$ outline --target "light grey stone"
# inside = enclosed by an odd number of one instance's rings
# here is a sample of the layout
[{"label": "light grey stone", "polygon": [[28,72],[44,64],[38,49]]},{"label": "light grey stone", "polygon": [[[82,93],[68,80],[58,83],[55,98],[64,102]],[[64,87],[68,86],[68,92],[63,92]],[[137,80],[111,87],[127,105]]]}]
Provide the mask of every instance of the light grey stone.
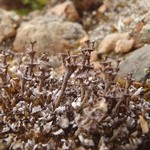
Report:
[{"label": "light grey stone", "polygon": [[120,70],[118,74],[118,78],[121,78],[126,76],[128,72],[129,73],[133,73],[133,78],[137,81],[142,81],[147,79],[149,75],[148,76],[148,72],[147,70],[150,66],[150,45],[145,45],[145,46],[134,51],[126,55],[126,56],[125,60],[122,61],[120,65]]}]

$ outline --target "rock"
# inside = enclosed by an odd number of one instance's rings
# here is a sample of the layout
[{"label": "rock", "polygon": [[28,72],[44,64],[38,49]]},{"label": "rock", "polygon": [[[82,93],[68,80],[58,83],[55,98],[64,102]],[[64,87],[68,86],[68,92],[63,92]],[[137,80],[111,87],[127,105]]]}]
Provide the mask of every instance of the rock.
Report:
[{"label": "rock", "polygon": [[81,38],[83,38],[86,34],[81,25],[77,23],[73,23],[68,21],[63,21],[59,19],[54,17],[54,18],[47,16],[38,16],[40,17],[36,17],[33,19],[31,21],[22,23],[20,27],[18,28],[16,37],[14,42],[13,45],[15,51],[24,51],[28,46],[29,48],[29,42],[35,40],[37,41],[36,47],[37,54],[41,54],[44,50],[47,54],[52,55],[56,55],[60,52],[67,49],[67,48],[71,48],[73,45],[77,44],[76,41],[77,41]]},{"label": "rock", "polygon": [[0,9],[0,42],[5,39],[8,38],[15,36],[16,32],[16,27],[18,26],[19,16],[13,12],[5,11],[7,10]]},{"label": "rock", "polygon": [[107,9],[106,5],[104,4],[102,5],[98,8],[98,12],[103,14],[103,12],[104,14]]},{"label": "rock", "polygon": [[87,0],[89,1],[85,0],[76,0],[74,1],[76,8],[80,11],[81,11],[82,14],[84,11],[88,11],[95,10],[95,8],[98,8],[102,2],[102,0],[95,0],[97,1],[93,0]]},{"label": "rock", "polygon": [[87,35],[85,36],[79,40],[79,44],[81,45],[85,44],[85,42],[89,40],[89,36]]},{"label": "rock", "polygon": [[96,62],[92,62],[93,66],[94,66],[94,70],[99,71],[100,65],[99,61],[94,61]]},{"label": "rock", "polygon": [[41,16],[43,12],[40,10],[33,10],[33,11],[29,13],[29,14],[22,17],[24,20],[30,20],[38,16]]},{"label": "rock", "polygon": [[[114,34],[107,35],[102,41],[98,47],[98,54],[100,54],[112,52],[117,52],[118,54],[118,52],[122,53],[127,52],[131,50],[133,46],[134,40],[132,39],[131,38],[129,34],[130,33],[112,33]],[[128,46],[125,44],[129,44],[129,46]],[[123,47],[126,46],[126,48]],[[124,48],[123,50],[121,49]]]},{"label": "rock", "polygon": [[125,19],[124,17],[123,23],[126,25],[130,25],[132,21],[133,21],[131,17],[126,17]]},{"label": "rock", "polygon": [[17,9],[23,8],[23,4],[22,1],[18,0],[12,0],[14,1],[8,0],[0,0],[0,8],[3,8],[8,10]]},{"label": "rock", "polygon": [[134,40],[132,39],[121,39],[123,40],[119,40],[116,42],[115,51],[116,53],[120,53],[118,52],[123,53],[129,52],[132,48],[134,44]]},{"label": "rock", "polygon": [[96,62],[98,58],[97,55],[97,51],[96,50],[92,52],[91,55],[91,60],[90,58],[91,63]]},{"label": "rock", "polygon": [[144,26],[143,27],[140,33],[140,39],[142,43],[145,43],[150,44],[150,25],[149,24]]},{"label": "rock", "polygon": [[148,75],[146,70],[150,67],[150,45],[146,45],[148,46],[145,46],[134,51],[126,55],[126,56],[125,60],[122,61],[119,67],[120,67],[120,69],[118,73],[118,77],[116,78],[120,79],[123,79],[127,74],[128,73],[133,73],[133,77],[136,81],[140,81],[145,80],[147,79],[147,75]]},{"label": "rock", "polygon": [[145,44],[144,43],[141,39],[141,32],[144,32],[142,30],[145,25],[145,22],[143,21],[139,21],[138,24],[137,22],[134,28],[134,29],[131,34],[132,34],[132,38],[134,39],[134,48],[136,49],[141,47]]},{"label": "rock", "polygon": [[65,15],[65,18],[68,20],[75,21],[79,20],[79,15],[74,5],[71,1],[66,1],[66,2],[59,4],[55,6],[54,7],[47,10],[46,15],[55,15],[60,16]]}]

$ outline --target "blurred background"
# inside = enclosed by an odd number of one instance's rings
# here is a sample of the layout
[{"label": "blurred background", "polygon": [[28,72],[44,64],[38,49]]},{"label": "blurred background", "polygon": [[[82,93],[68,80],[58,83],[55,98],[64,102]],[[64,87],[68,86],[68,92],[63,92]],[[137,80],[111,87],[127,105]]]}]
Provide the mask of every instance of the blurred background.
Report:
[{"label": "blurred background", "polygon": [[[51,63],[56,67],[60,66],[59,57],[59,53],[64,52],[68,49],[73,53],[75,53],[81,49],[84,45],[85,41],[89,40],[92,41],[96,41],[95,50],[92,54],[91,60],[93,63],[98,62],[106,55],[112,58],[118,58],[123,60],[131,55],[132,56],[141,56],[147,53],[144,59],[144,63],[141,63],[143,59],[137,58],[142,66],[141,68],[149,68],[149,58],[150,52],[143,46],[146,44],[150,44],[150,1],[146,0],[75,0],[7,0],[0,0],[0,50],[7,49],[17,52],[25,53],[30,44],[30,41],[37,41],[35,48],[38,56],[45,52],[51,57]],[[131,59],[131,63],[125,64],[129,70],[122,73],[125,74],[128,72],[135,72],[136,78],[138,80],[145,77],[144,71],[139,72],[139,64],[133,66],[137,66],[137,72],[135,68],[131,69],[133,57]],[[144,50],[137,50],[142,47]]]}]

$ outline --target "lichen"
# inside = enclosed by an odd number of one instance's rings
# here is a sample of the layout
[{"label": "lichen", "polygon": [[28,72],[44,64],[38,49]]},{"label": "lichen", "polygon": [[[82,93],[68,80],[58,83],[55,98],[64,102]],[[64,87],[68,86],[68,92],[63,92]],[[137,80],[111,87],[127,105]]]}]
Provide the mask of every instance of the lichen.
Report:
[{"label": "lichen", "polygon": [[[44,52],[40,58],[35,57],[36,50],[34,50],[34,46],[35,42],[31,42],[31,46],[27,51],[27,55],[21,55],[27,61],[19,61],[15,64],[13,66],[8,64],[8,59],[11,54],[6,50],[1,54],[2,60],[0,63],[0,121],[1,127],[0,148],[3,149],[58,149],[76,149],[80,147],[87,149],[106,149],[110,150],[115,149],[139,149],[141,150],[148,149],[150,140],[149,134],[150,122],[150,102],[146,101],[143,96],[144,91],[143,87],[137,87],[131,73],[128,73],[123,85],[119,85],[121,84],[115,80],[119,67],[120,60],[116,60],[116,67],[112,67],[111,62],[113,60],[106,59],[102,62],[100,62],[100,66],[98,70],[94,70],[94,68],[90,61],[92,51],[94,50],[94,42],[87,41],[82,49],[76,55],[72,55],[70,51],[65,54],[61,54],[64,67],[64,74],[61,78],[54,73],[49,57]],[[18,54],[14,54],[14,59],[17,59]],[[149,82],[144,83],[148,84]]]}]

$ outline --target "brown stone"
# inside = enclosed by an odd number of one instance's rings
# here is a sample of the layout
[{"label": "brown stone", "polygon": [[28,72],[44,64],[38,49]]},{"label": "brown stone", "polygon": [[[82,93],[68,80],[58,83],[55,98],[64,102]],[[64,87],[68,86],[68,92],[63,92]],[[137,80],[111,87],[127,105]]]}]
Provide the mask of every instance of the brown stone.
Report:
[{"label": "brown stone", "polygon": [[144,26],[143,27],[140,33],[140,39],[142,43],[150,44],[150,25],[149,24]]},{"label": "brown stone", "polygon": [[75,21],[79,20],[79,15],[74,5],[71,1],[66,1],[66,2],[59,4],[55,6],[50,9],[47,10],[46,15],[55,15],[60,16],[65,15],[66,19],[68,20]]},{"label": "brown stone", "polygon": [[17,22],[19,20],[19,16],[13,12],[8,11],[1,9],[0,10],[0,42],[5,39],[8,38],[15,36],[16,32]]},{"label": "brown stone", "polygon": [[57,18],[51,18],[48,16],[40,16],[32,19],[31,21],[22,23],[20,27],[18,28],[16,37],[14,42],[13,45],[15,51],[24,51],[29,45],[30,41],[37,41],[37,43],[35,47],[35,49],[37,52],[37,54],[41,54],[44,51],[50,55],[57,55],[64,50],[72,48],[76,43],[80,39],[87,35],[80,24],[67,21],[63,21]]},{"label": "brown stone", "polygon": [[123,40],[118,40],[115,47],[115,52],[118,53],[125,53],[130,51],[131,50],[132,50],[134,44],[134,40],[132,39],[121,39]]},{"label": "brown stone", "polygon": [[100,6],[98,10],[98,12],[103,13],[107,10],[107,8],[105,4],[104,4]]},{"label": "brown stone", "polygon": [[[122,45],[127,43],[130,43],[130,46],[126,49],[123,51],[130,51],[130,48],[132,48],[133,41],[129,39],[131,38],[130,37],[129,33],[112,33],[114,34],[107,35],[102,41],[99,45],[98,48],[98,54],[102,54],[111,52],[115,52],[115,50],[118,54],[118,52],[122,52],[121,49]],[[117,48],[116,46],[117,43]],[[118,42],[119,41],[121,42]]]},{"label": "brown stone", "polygon": [[130,17],[126,17],[126,19],[125,17],[123,21],[125,25],[130,25],[132,21],[132,18]]}]

